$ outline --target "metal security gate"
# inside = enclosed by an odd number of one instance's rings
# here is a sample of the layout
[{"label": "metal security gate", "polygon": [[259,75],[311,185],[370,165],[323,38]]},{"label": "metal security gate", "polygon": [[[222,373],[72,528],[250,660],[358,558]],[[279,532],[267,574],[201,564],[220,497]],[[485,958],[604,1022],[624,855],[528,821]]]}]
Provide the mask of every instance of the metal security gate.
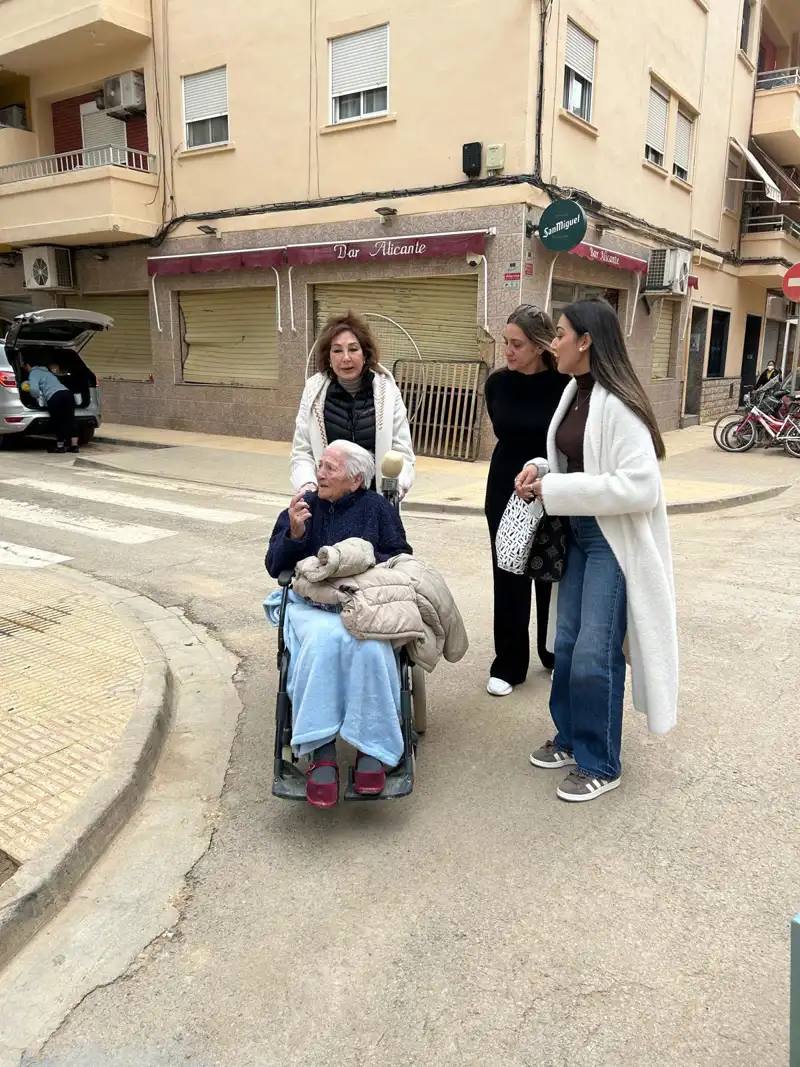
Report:
[{"label": "metal security gate", "polygon": [[477,458],[480,442],[480,428],[483,403],[483,387],[489,368],[480,360],[399,360],[394,363],[393,373],[408,411],[413,444],[416,454],[450,459],[473,460]]}]

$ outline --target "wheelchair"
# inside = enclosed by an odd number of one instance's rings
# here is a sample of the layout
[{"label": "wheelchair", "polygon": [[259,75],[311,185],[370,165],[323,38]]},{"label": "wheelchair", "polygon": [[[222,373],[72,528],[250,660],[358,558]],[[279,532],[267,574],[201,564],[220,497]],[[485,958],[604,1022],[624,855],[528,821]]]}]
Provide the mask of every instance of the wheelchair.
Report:
[{"label": "wheelchair", "polygon": [[[400,687],[400,716],[404,750],[400,763],[392,771],[387,771],[385,789],[379,794],[357,793],[354,788],[354,769],[351,764],[344,800],[364,802],[404,798],[412,793],[414,785],[416,751],[418,739],[427,730],[427,701],[424,670],[410,660],[406,647],[402,647],[396,653]],[[297,766],[298,761],[291,748],[292,724],[292,707],[287,689],[290,654],[285,642],[284,627],[293,575],[291,570],[279,574],[278,583],[282,591],[279,617],[277,663],[279,677],[276,707],[274,763],[272,794],[280,799],[306,801],[306,776]],[[397,477],[402,460],[390,452],[384,459],[382,467],[381,492],[398,511],[400,507]]]}]

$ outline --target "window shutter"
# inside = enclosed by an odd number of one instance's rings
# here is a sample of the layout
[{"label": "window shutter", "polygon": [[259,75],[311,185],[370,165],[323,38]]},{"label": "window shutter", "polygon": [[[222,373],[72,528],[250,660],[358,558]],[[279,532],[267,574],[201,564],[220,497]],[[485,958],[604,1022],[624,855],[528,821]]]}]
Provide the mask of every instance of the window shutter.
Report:
[{"label": "window shutter", "polygon": [[652,359],[652,379],[664,379],[669,377],[676,313],[678,305],[671,301],[662,300],[656,329],[653,340]]},{"label": "window shutter", "polygon": [[594,82],[596,41],[577,26],[572,21],[568,20],[567,27],[566,53],[565,60],[566,66],[583,78],[591,82]]},{"label": "window shutter", "polygon": [[237,385],[256,387],[274,386],[279,380],[276,317],[276,288],[249,286],[233,290],[185,291],[180,294],[180,305],[185,325],[185,340],[188,350],[183,377],[186,383]]},{"label": "window shutter", "polygon": [[647,139],[647,144],[661,154],[665,154],[669,108],[669,100],[651,86],[649,104]]},{"label": "window shutter", "polygon": [[184,109],[186,122],[190,123],[206,119],[228,115],[227,72],[225,66],[210,71],[184,76],[183,81]]},{"label": "window shutter", "polygon": [[693,121],[678,110],[676,129],[674,161],[677,166],[688,172],[690,170],[691,146]]},{"label": "window shutter", "polygon": [[107,331],[96,333],[83,354],[84,361],[101,380],[147,381],[153,372],[153,362],[151,344],[149,297],[147,293],[142,294],[86,296],[82,298],[71,298],[70,303],[74,307],[107,315],[114,319],[114,327]]},{"label": "window shutter", "polygon": [[388,85],[388,24],[331,40],[331,84],[333,97],[376,89]]}]

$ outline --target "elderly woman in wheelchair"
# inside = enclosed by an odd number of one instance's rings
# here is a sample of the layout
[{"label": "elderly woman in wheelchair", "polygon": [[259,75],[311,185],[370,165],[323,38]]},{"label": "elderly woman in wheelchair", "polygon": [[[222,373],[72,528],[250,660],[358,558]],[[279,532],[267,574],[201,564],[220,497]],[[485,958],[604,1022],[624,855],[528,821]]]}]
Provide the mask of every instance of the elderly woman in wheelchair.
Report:
[{"label": "elderly woman in wheelchair", "polygon": [[[267,618],[281,627],[279,661],[285,647],[287,654],[281,668],[281,686],[291,705],[291,747],[295,760],[309,756],[303,793],[290,782],[287,791],[274,790],[278,795],[305,800],[317,808],[332,808],[339,799],[339,770],[336,745],[337,736],[355,747],[357,754],[351,777],[352,799],[380,796],[387,787],[387,771],[391,773],[409,752],[401,721],[401,676],[397,655],[391,641],[356,639],[345,627],[337,605],[310,602],[285,589],[266,599]],[[298,493],[278,519],[270,539],[265,565],[270,575],[286,588],[299,563],[352,538],[368,543],[374,553],[374,565],[411,552],[399,513],[386,497],[368,489],[376,475],[372,454],[352,442],[337,441],[325,450],[319,462],[317,491]],[[278,756],[282,738],[276,740],[276,786],[281,776]]]}]

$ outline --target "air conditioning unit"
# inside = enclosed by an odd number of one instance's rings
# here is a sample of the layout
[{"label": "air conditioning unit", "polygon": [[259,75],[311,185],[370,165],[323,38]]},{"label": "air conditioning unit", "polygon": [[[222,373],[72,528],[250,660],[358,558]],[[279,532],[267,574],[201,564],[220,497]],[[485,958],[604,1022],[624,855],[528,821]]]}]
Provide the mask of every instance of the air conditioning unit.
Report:
[{"label": "air conditioning unit", "polygon": [[144,77],[140,72],[130,71],[104,80],[103,97],[104,109],[107,114],[120,119],[124,119],[145,112],[145,96]]},{"label": "air conditioning unit", "polygon": [[655,249],[650,254],[647,277],[645,285],[645,293],[665,295],[670,294],[684,296],[688,294],[692,257],[691,250],[679,248]]},{"label": "air conditioning unit", "polygon": [[21,130],[27,130],[27,120],[26,109],[24,105],[11,105],[6,107],[0,108],[0,126],[9,127]]},{"label": "air conditioning unit", "polygon": [[31,290],[75,290],[72,255],[69,249],[50,246],[33,246],[22,249],[25,287]]},{"label": "air conditioning unit", "polygon": [[779,295],[771,294],[767,296],[766,313],[766,318],[783,322],[789,318],[791,309],[791,303],[784,297]]}]

